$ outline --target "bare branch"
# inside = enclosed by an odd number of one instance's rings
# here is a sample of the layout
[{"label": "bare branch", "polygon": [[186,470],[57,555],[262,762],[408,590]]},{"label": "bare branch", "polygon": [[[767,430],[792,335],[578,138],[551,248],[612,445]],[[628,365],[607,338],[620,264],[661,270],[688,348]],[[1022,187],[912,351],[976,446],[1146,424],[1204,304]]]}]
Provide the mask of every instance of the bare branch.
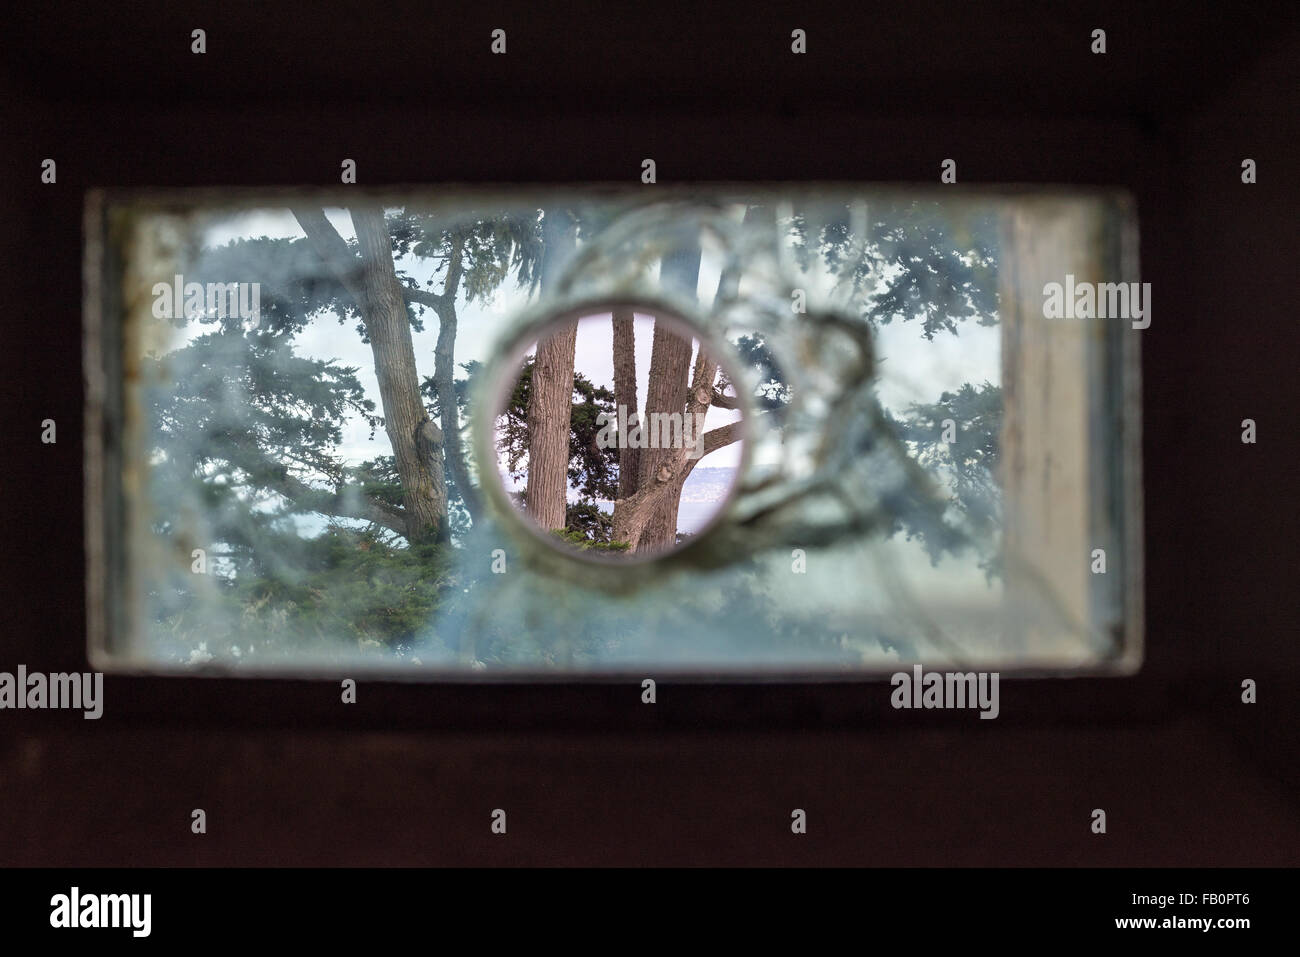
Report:
[{"label": "bare branch", "polygon": [[435,293],[413,286],[403,285],[402,290],[407,302],[414,303],[432,308],[441,315],[441,311],[453,306],[463,272],[463,259],[464,237],[456,236],[450,253],[445,259],[448,265],[442,293]]},{"label": "bare branch", "polygon": [[401,290],[406,301],[430,307],[437,310],[442,308],[445,300],[443,296],[413,287],[404,285]]},{"label": "bare branch", "polygon": [[380,503],[368,497],[357,487],[335,491],[315,488],[290,475],[266,485],[269,489],[289,499],[302,508],[338,518],[353,518],[370,522],[403,536],[407,535],[404,509]]},{"label": "bare branch", "polygon": [[711,430],[705,433],[703,439],[703,451],[701,458],[717,450],[733,443],[741,439],[743,432],[743,420],[730,423]]}]

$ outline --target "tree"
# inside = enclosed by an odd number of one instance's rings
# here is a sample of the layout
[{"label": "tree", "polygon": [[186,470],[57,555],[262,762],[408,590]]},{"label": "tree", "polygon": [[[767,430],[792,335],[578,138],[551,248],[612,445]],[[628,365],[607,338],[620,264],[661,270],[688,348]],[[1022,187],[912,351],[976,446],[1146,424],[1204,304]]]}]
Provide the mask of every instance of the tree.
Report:
[{"label": "tree", "polygon": [[[615,386],[615,411],[621,408],[628,410],[630,428],[638,411],[635,353],[635,325],[634,314],[630,308],[617,308],[611,314],[613,366]],[[617,454],[619,480],[615,499],[626,499],[635,493],[638,484],[640,451],[638,446],[619,447]]]},{"label": "tree", "polygon": [[[656,322],[654,355],[646,415],[642,417],[648,430],[656,425],[658,416],[673,416],[671,433],[681,442],[647,449],[633,444],[601,446],[600,434],[609,430],[622,410],[636,410],[636,365],[632,313],[617,309],[611,316],[615,362],[615,389],[596,386],[581,371],[571,374],[567,410],[550,414],[551,429],[558,420],[563,430],[563,491],[577,501],[566,501],[564,513],[549,530],[566,532],[568,540],[589,547],[595,543],[634,551],[677,543],[677,514],[683,484],[693,469],[694,423],[701,420],[712,405],[736,408],[735,394],[705,349],[694,350],[694,338],[681,335],[677,323]],[[533,505],[537,457],[537,391],[542,369],[540,346],[536,357],[526,359],[507,406],[498,418],[497,444],[513,479],[527,482],[522,496],[527,514],[538,521]],[[711,430],[702,437],[704,455],[740,438],[738,423]],[[645,534],[652,519],[665,523],[670,534],[652,540]],[[615,501],[613,516],[601,511],[597,502]],[[677,388],[675,378],[683,367],[691,377]],[[628,429],[634,428],[637,420],[629,416]],[[645,465],[653,452],[653,466]]]},{"label": "tree", "polygon": [[[526,511],[542,529],[559,530],[565,527],[570,424],[577,328],[577,319],[571,319],[561,324],[542,339],[537,346],[528,407],[528,480],[525,493]],[[576,244],[576,231],[572,216],[565,211],[550,210],[543,219],[544,249],[541,282],[544,291],[552,284]]]},{"label": "tree", "polygon": [[361,206],[351,209],[360,255],[359,261],[321,211],[294,209],[294,213],[309,242],[349,292],[360,311],[366,335],[372,347],[386,430],[391,444],[402,489],[406,539],[412,542],[449,539],[446,486],[443,471],[443,431],[431,421],[422,404],[404,288],[397,278],[392,256],[393,244],[380,208]]},{"label": "tree", "polygon": [[[770,209],[747,207],[744,221],[752,226],[762,217],[795,235],[797,258],[806,269],[819,259],[849,290],[867,324],[919,320],[924,339],[943,331],[955,334],[960,321],[996,322],[996,295],[993,269],[996,233],[991,215],[971,218],[945,216],[936,203],[916,202],[882,203],[860,221],[847,206],[815,228],[802,210],[778,225]],[[571,323],[538,346],[541,375],[534,367],[530,402],[527,510],[542,527],[558,529],[562,514],[567,529],[578,519],[584,535],[604,536],[606,520],[584,495],[581,509],[560,503],[574,477],[561,478],[559,460],[566,450],[559,438],[580,399],[564,389],[576,329]],[[699,459],[669,447],[625,447],[617,451],[617,486],[607,532],[613,541],[627,543],[632,551],[662,551],[675,545],[682,490]],[[716,360],[666,320],[655,322],[643,417],[705,415],[711,407],[737,408],[734,386]],[[733,345],[761,383],[750,401],[757,414],[769,416],[778,429],[791,393],[761,336],[745,336]],[[630,310],[620,309],[611,315],[615,408],[638,409],[635,327]],[[660,283],[678,298],[694,298],[701,261],[699,244],[689,242],[662,258]],[[733,422],[704,435],[705,455],[741,439],[742,424]],[[578,232],[588,242],[599,236],[601,217],[584,215],[577,220]],[[719,280],[719,297],[735,293],[740,272],[729,267]],[[926,547],[950,546],[958,538],[950,528],[948,536],[932,529]],[[963,503],[974,495],[971,475],[963,476]],[[963,423],[964,432],[994,426],[982,420]],[[543,382],[548,399],[539,398],[537,384]],[[996,432],[979,434],[996,444]],[[934,458],[923,463],[934,470]]]},{"label": "tree", "polygon": [[[920,319],[923,338],[931,339],[942,330],[956,335],[958,322],[973,318],[985,325],[996,322],[996,222],[991,213],[970,217],[944,215],[936,202],[882,202],[865,221],[865,234],[853,232],[854,212],[846,207],[814,231],[805,213],[797,212],[786,225],[796,237],[798,259],[806,269],[819,257],[860,305],[862,319],[871,324]],[[630,480],[628,464],[620,463],[619,499],[614,508],[613,537],[632,542],[632,550],[661,550],[674,544],[682,487],[697,461],[671,449],[647,449],[631,461],[636,477]],[[645,413],[704,412],[712,405],[735,407],[728,394],[732,387],[712,359],[699,352],[692,369],[690,344],[656,323]],[[1000,391],[987,385],[977,394],[968,385],[955,396],[943,396],[940,403],[952,400],[964,440],[994,451],[974,463],[957,455],[957,466],[942,476],[955,482],[955,502],[977,521],[989,518],[997,497],[993,468],[1000,417]],[[745,365],[758,374],[759,386],[753,398],[757,414],[771,416],[779,428],[781,410],[791,396],[763,340],[749,335],[735,344]],[[894,527],[922,537],[934,558],[942,548],[957,549],[962,538],[952,527],[934,528],[928,510],[901,508]],[[661,269],[662,284],[682,296],[693,297],[699,270],[699,249],[685,248],[664,259]],[[920,464],[934,472],[943,471],[942,460],[922,436],[919,426],[903,429],[927,411],[913,406],[906,420],[889,419],[921,453]],[[620,367],[633,384],[631,331],[615,317],[614,359],[617,391]],[[705,433],[705,455],[737,440],[742,432],[739,422]],[[734,292],[740,275],[728,269],[719,280],[719,295]],[[771,211],[749,206],[744,219],[751,225]]]},{"label": "tree", "polygon": [[[528,427],[529,445],[525,510],[540,527],[552,530],[567,528],[570,516],[581,515],[589,528],[596,521],[590,501],[575,513],[568,502],[568,470],[577,321],[571,319],[547,335],[538,345],[531,375]],[[669,548],[677,542],[677,517],[683,485],[696,463],[681,449],[623,449],[618,467],[619,484],[612,527],[614,542],[627,543],[632,551]],[[693,344],[672,322],[656,322],[644,416],[704,414],[712,403],[719,372],[717,363],[702,352],[695,376],[690,381]],[[543,223],[546,253],[542,282],[544,290],[573,250],[577,235],[594,237],[607,217],[596,211],[561,211]],[[637,409],[634,325],[630,311],[622,310],[612,315],[617,405]],[[701,251],[697,243],[666,256],[660,270],[664,285],[693,298],[699,273]],[[740,439],[740,428],[730,425],[707,439],[710,451]],[[688,400],[688,386],[706,399]],[[722,278],[723,284],[737,281],[733,273]]]},{"label": "tree", "polygon": [[[148,392],[155,531],[189,564],[191,549],[202,548],[223,570],[200,588],[191,576],[157,581],[152,600],[173,635],[195,602],[230,601],[234,606],[203,604],[204,637],[269,634],[284,629],[303,638],[350,634],[363,641],[404,642],[426,627],[448,581],[448,533],[476,507],[475,489],[460,447],[465,384],[452,381],[457,302],[488,298],[509,276],[528,289],[537,286],[541,253],[540,212],[463,211],[450,218],[419,212],[359,206],[351,211],[358,239],[346,242],[318,208],[293,211],[306,236],[298,239],[248,238],[198,250],[186,279],[223,282],[233,275],[261,285],[261,312],[256,329],[222,313],[178,316],[173,322],[212,328],[176,350],[144,358],[144,380],[170,384]],[[359,337],[370,346],[384,414],[363,391],[356,368],[295,355],[294,340],[314,318],[354,319]],[[339,455],[343,426],[357,415],[374,430],[384,427],[395,453],[353,466]],[[412,336],[427,309],[440,321],[433,375],[419,380]],[[435,262],[434,274],[422,288],[400,268],[411,257]],[[326,520],[325,532],[304,538],[299,519]]]},{"label": "tree", "polygon": [[422,389],[441,423],[448,467],[449,502],[458,497],[468,518],[472,521],[480,517],[481,505],[475,484],[471,478],[461,438],[463,398],[441,402],[441,396],[454,396],[455,342],[458,326],[456,299],[463,283],[466,301],[485,301],[513,270],[518,284],[532,291],[542,278],[543,242],[536,214],[520,216],[473,212],[447,225],[431,217],[406,217],[407,232],[417,237],[410,250],[420,257],[441,257],[446,265],[441,294],[408,286],[406,292],[409,301],[432,308],[439,320],[439,334],[435,351],[434,375],[423,382]]},{"label": "tree", "polygon": [[[275,517],[309,510],[330,517],[356,517],[393,532],[404,532],[403,515],[393,502],[359,495],[351,472],[334,452],[346,417],[356,414],[375,428],[374,403],[366,397],[352,367],[294,356],[289,336],[266,329],[248,332],[233,324],[197,338],[167,356],[145,358],[145,378],[173,382],[172,388],[149,392],[151,439],[158,530],[165,534],[192,503],[203,503],[214,522],[209,534],[253,560]],[[273,504],[277,499],[286,504],[263,512],[253,506]],[[325,488],[308,484],[319,476],[329,480]]]},{"label": "tree", "polygon": [[[616,498],[619,480],[618,449],[601,447],[597,441],[603,422],[616,411],[615,392],[592,383],[584,374],[575,371],[568,423],[566,463],[566,483],[577,501],[567,502],[564,520],[553,531],[562,529],[569,533],[568,541],[586,546],[612,544],[610,516],[599,509],[598,503]],[[529,412],[537,365],[533,357],[525,361],[506,406],[497,419],[497,448],[504,458],[508,472],[514,480],[528,482],[530,469],[525,463],[529,450]],[[526,502],[526,491],[516,496]]]},{"label": "tree", "polygon": [[[739,421],[708,431],[701,437],[702,451],[697,458],[690,443],[641,449],[635,488],[615,501],[612,534],[615,541],[629,543],[632,552],[663,550],[677,544],[677,523],[683,485],[701,458],[741,438]],[[733,404],[733,400],[719,395],[717,388],[719,365],[702,346],[695,350],[695,362],[691,366],[691,340],[678,334],[669,326],[657,321],[652,354],[645,418],[647,428],[653,428],[660,415],[681,422],[684,430],[701,421],[717,397],[724,403]]]},{"label": "tree", "polygon": [[[897,417],[886,413],[885,419],[912,452],[919,465],[928,470],[950,492],[949,505],[963,513],[978,528],[1001,519],[1001,491],[996,480],[1000,454],[999,441],[1003,410],[1001,388],[986,382],[977,388],[968,382],[955,392],[943,392],[936,403],[913,403]],[[935,563],[943,552],[959,550],[967,540],[950,525],[930,520],[926,511],[911,509],[900,512],[894,528],[920,540]],[[952,441],[945,441],[945,423],[952,424]],[[986,570],[993,571],[993,563],[985,562]]]},{"label": "tree", "polygon": [[[459,303],[487,296],[509,278],[530,289],[552,284],[577,245],[600,235],[601,218],[585,209],[458,211],[452,218],[411,210],[359,206],[351,211],[358,238],[345,241],[319,208],[294,210],[306,238],[241,240],[201,253],[192,280],[257,280],[263,287],[262,325],[252,331],[229,319],[205,315],[194,320],[206,329],[177,350],[145,361],[166,367],[144,378],[175,385],[148,393],[155,529],[183,556],[202,546],[235,567],[236,578],[160,580],[152,586],[169,631],[201,589],[215,587],[232,605],[230,631],[249,637],[281,627],[305,640],[345,634],[363,642],[457,644],[456,629],[485,622],[481,653],[518,658],[529,639],[485,607],[484,595],[506,595],[515,578],[464,569],[453,555],[481,508],[461,439],[468,383],[479,373],[478,363],[455,364]],[[657,550],[675,545],[682,487],[698,461],[678,449],[599,448],[598,417],[619,407],[686,416],[737,404],[736,386],[716,360],[668,321],[655,322],[646,395],[638,396],[635,323],[629,310],[610,316],[614,388],[603,388],[572,369],[574,344],[551,339],[553,373],[538,376],[536,359],[525,366],[508,411],[512,469],[527,461],[530,489],[537,462],[558,463],[563,475],[535,496],[553,511],[543,527],[556,528],[577,548]],[[865,323],[915,322],[927,339],[967,321],[996,322],[989,305],[991,246],[983,227],[938,221],[923,207],[881,205],[868,221],[864,241],[841,215],[818,227],[800,213],[779,226],[799,236],[801,257],[834,265],[857,292],[852,300]],[[960,389],[885,417],[915,461],[951,490],[949,518],[995,512],[999,391],[986,383]],[[381,386],[377,402],[365,395],[354,367],[295,355],[296,339],[307,323],[325,316],[356,327]],[[780,428],[792,390],[762,336],[747,336],[729,344],[738,364],[758,378],[748,406]],[[897,519],[892,531],[919,537],[933,557],[964,546],[960,533],[906,497],[906,489],[886,506]],[[342,429],[358,417],[386,434],[391,452],[358,465],[340,454]],[[602,654],[627,618],[612,606],[561,640],[578,653]],[[700,252],[688,244],[661,264],[662,281],[680,296],[692,296],[699,280]],[[433,355],[418,353],[414,337],[430,314],[440,323]],[[734,615],[766,593],[758,580],[727,599]],[[739,439],[739,425],[706,432],[706,454]],[[944,417],[959,421],[958,441],[950,447],[938,439]],[[419,283],[408,274],[413,260],[434,267],[432,277]],[[648,625],[638,647],[655,648],[657,629]],[[730,293],[739,275],[728,271],[718,288]],[[689,623],[696,612],[683,606],[674,622]],[[180,515],[201,515],[197,533]],[[534,402],[535,381],[551,398]],[[541,445],[559,440],[552,456]]]},{"label": "tree", "polygon": [[[333,314],[341,323],[354,316],[359,334],[371,347],[385,430],[394,454],[347,473],[357,484],[336,493],[332,514],[370,521],[380,518],[410,542],[448,540],[453,491],[457,508],[472,517],[480,507],[463,448],[461,402],[438,402],[440,394],[453,394],[458,300],[486,299],[511,274],[523,287],[536,287],[541,255],[540,213],[469,212],[448,220],[431,214],[359,205],[351,213],[358,240],[346,242],[318,207],[293,209],[305,239],[245,239],[201,253],[193,278],[244,276],[262,285],[262,328],[291,339],[316,316]],[[425,310],[432,310],[440,324],[431,377],[419,378],[411,335]],[[340,475],[304,469],[296,472],[297,484],[266,488],[311,511],[321,484],[335,481]],[[442,289],[422,288],[397,269],[396,261],[408,255],[436,262]],[[309,392],[311,383],[297,380],[296,388]]]},{"label": "tree", "polygon": [[818,228],[812,227],[808,213],[796,212],[789,225],[797,244],[798,261],[805,269],[818,258],[841,280],[864,320],[873,325],[920,319],[923,337],[931,341],[940,330],[956,335],[959,322],[973,319],[984,325],[996,324],[998,295],[996,279],[997,217],[990,209],[957,215],[936,201],[897,200],[877,203],[866,211],[865,232],[854,233],[853,211],[844,207]]},{"label": "tree", "polygon": [[[625,468],[620,464],[619,499],[615,502],[612,533],[615,541],[628,542],[632,552],[667,550],[678,543],[677,527],[683,486],[698,462],[711,453],[740,440],[743,426],[738,421],[707,431],[702,438],[702,454],[695,458],[687,448],[648,447],[629,457]],[[678,416],[683,423],[701,421],[712,406],[735,409],[738,401],[716,358],[678,331],[674,323],[656,320],[653,336],[644,421],[652,424],[657,416]],[[695,299],[702,253],[698,244],[690,244],[664,257],[660,269],[660,281],[666,290],[685,299]],[[633,330],[623,317],[615,315],[613,353],[617,389],[621,370],[630,409],[635,408],[635,347]],[[740,279],[735,267],[727,267],[719,278],[718,296],[730,294]],[[753,223],[756,210],[752,207],[746,210],[745,223]]]},{"label": "tree", "polygon": [[[899,322],[919,322],[922,338],[931,341],[942,331],[957,336],[960,322],[997,323],[998,288],[997,279],[998,227],[996,215],[989,209],[966,212],[944,208],[936,201],[884,201],[868,210],[865,235],[854,235],[849,210],[827,222],[817,236],[810,235],[806,218],[797,215],[792,223],[805,264],[816,254],[849,286],[864,321],[873,326]],[[948,509],[938,511],[926,505],[921,489],[909,487],[894,496],[891,534],[900,532],[923,543],[933,563],[945,552],[959,553],[972,543],[968,528],[988,528],[1000,515],[1000,495],[996,475],[1002,412],[1002,389],[985,382],[977,388],[968,382],[954,393],[944,392],[935,403],[913,403],[898,416],[884,415],[885,422],[938,485],[949,490]],[[953,443],[942,441],[945,419],[957,426]],[[983,565],[989,574],[996,570],[996,560],[985,558]]]}]

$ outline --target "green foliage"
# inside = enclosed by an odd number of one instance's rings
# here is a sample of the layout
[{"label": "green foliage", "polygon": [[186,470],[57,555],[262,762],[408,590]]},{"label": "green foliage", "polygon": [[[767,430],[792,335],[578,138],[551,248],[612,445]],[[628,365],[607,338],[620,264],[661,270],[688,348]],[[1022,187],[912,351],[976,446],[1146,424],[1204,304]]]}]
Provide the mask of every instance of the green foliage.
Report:
[{"label": "green foliage", "polygon": [[[356,316],[355,307],[345,288],[326,267],[305,239],[274,239],[263,237],[231,241],[222,246],[203,249],[192,266],[186,269],[186,281],[225,283],[234,275],[243,281],[260,283],[259,326],[261,331],[284,336],[294,336],[318,315],[333,313],[341,325],[349,315]],[[241,320],[235,316],[221,320],[204,316],[203,323],[221,322],[226,332],[238,328]]]},{"label": "green foliage", "polygon": [[143,359],[143,380],[151,384],[144,393],[151,433],[151,493],[158,534],[172,535],[177,516],[201,513],[208,541],[227,542],[236,552],[250,554],[280,518],[319,510],[347,489],[350,473],[336,452],[345,418],[358,414],[375,429],[374,403],[366,397],[352,367],[294,356],[289,337],[261,330],[247,333],[234,327],[203,335],[165,356]]},{"label": "green foliage", "polygon": [[587,541],[595,543],[610,543],[612,539],[613,523],[611,513],[604,511],[593,501],[581,501],[566,504],[566,532],[578,536]]},{"label": "green foliage", "polygon": [[395,255],[399,257],[409,252],[421,258],[443,260],[437,271],[445,275],[454,249],[460,249],[462,266],[461,291],[467,302],[487,302],[512,273],[519,287],[533,291],[539,283],[543,249],[540,209],[524,213],[506,213],[468,210],[459,212],[454,219],[403,211],[389,218],[389,229],[394,238]]},{"label": "green foliage", "polygon": [[612,501],[617,497],[618,483],[618,448],[600,448],[596,439],[606,423],[617,414],[616,397],[612,389],[596,386],[581,373],[575,373],[570,421],[570,458],[567,474],[570,485],[577,488],[583,502],[598,500]]},{"label": "green foliage", "polygon": [[394,507],[401,507],[403,500],[402,489],[397,471],[395,457],[389,455],[366,461],[351,471],[358,481],[362,493],[367,499]]},{"label": "green foliage", "polygon": [[[841,281],[840,293],[849,292],[863,320],[871,325],[903,321],[918,321],[922,337],[930,341],[942,330],[956,336],[960,322],[973,320],[984,326],[997,324],[997,217],[992,211],[968,212],[927,199],[873,203],[855,228],[853,213],[849,208],[834,210],[814,227],[810,212],[799,212],[787,223],[795,241],[796,260],[807,269],[819,258]],[[977,389],[968,383],[955,393],[944,393],[936,404],[913,404],[898,418],[886,412],[884,417],[917,462],[950,492],[947,510],[936,510],[922,487],[886,479],[881,503],[895,515],[891,531],[920,541],[936,564],[943,552],[961,553],[971,542],[958,525],[987,527],[1001,515],[996,470],[1002,407],[1001,389],[986,382]],[[943,419],[954,419],[958,431],[952,446],[940,441]],[[985,560],[986,572],[995,566]]]},{"label": "green foliage", "polygon": [[426,545],[398,548],[384,542],[378,533],[334,527],[315,539],[303,541],[297,572],[274,574],[237,584],[231,597],[244,609],[255,609],[259,618],[280,611],[286,615],[285,627],[301,635],[322,638],[342,636],[374,640],[388,645],[413,641],[428,625],[447,591],[450,562],[446,546]]},{"label": "green foliage", "polygon": [[807,216],[797,215],[789,222],[795,238],[797,259],[805,269],[818,254],[830,269],[850,284],[854,300],[861,303],[861,316],[871,323],[920,320],[923,337],[930,341],[939,330],[957,334],[957,322],[974,319],[981,325],[995,325],[998,300],[996,273],[998,242],[996,215],[990,212],[962,216],[934,201],[881,202],[872,206],[865,236],[853,233],[849,209],[841,210],[811,235]]},{"label": "green foliage", "polygon": [[[582,372],[575,372],[570,419],[570,455],[567,471],[568,485],[578,492],[578,501],[566,504],[566,530],[560,535],[580,549],[600,548],[615,551],[627,550],[629,543],[612,543],[612,517],[597,506],[598,501],[615,501],[618,491],[618,448],[600,448],[596,438],[605,426],[600,420],[602,413],[611,419],[617,412],[614,390],[594,385]],[[505,410],[498,418],[497,447],[504,454],[511,477],[517,481],[527,478],[521,463],[528,447],[527,417],[535,358],[528,357]]]},{"label": "green foliage", "polygon": [[[999,464],[998,438],[1003,414],[1001,388],[985,381],[978,388],[967,382],[956,392],[943,392],[936,403],[911,403],[902,418],[888,418],[901,438],[917,447],[917,461],[927,468],[947,467],[961,486],[988,486]],[[955,424],[955,436],[951,443],[941,441],[944,421],[949,419]]]},{"label": "green foliage", "polygon": [[254,573],[218,580],[216,596],[188,593],[173,597],[161,623],[177,637],[184,634],[214,645],[259,646],[264,652],[289,651],[297,644],[353,640],[361,647],[381,645],[394,649],[429,640],[428,628],[455,585],[453,549],[446,545],[433,544],[397,548],[376,531],[333,526],[311,540],[288,534],[276,543],[279,561]]},{"label": "green foliage", "polygon": [[[220,604],[211,607],[212,588],[196,588],[188,575],[161,571],[151,598],[155,617],[176,635],[189,626],[185,619],[202,605],[204,626],[193,633],[205,640],[275,634],[297,639],[348,638],[387,644],[408,642],[432,620],[446,584],[449,551],[435,546],[408,547],[392,530],[354,517],[397,516],[404,499],[393,456],[380,456],[353,467],[338,454],[345,422],[359,415],[373,433],[382,422],[352,368],[294,355],[292,339],[319,315],[354,321],[363,342],[365,327],[348,290],[305,239],[238,239],[220,247],[196,249],[185,278],[198,282],[226,282],[232,275],[261,285],[259,328],[248,333],[239,317],[181,316],[174,323],[213,327],[175,351],[144,360],[146,391],[153,529],[182,567],[194,546],[206,549],[220,568],[213,579]],[[436,261],[429,287],[446,282],[453,258],[457,264],[459,299],[486,301],[509,276],[531,291],[541,278],[541,210],[477,215],[459,210],[452,218],[391,209],[385,214],[400,280],[411,286],[401,262],[413,257]],[[467,533],[470,516],[448,468],[449,520],[453,537]],[[441,398],[428,378],[421,389],[437,415]],[[350,526],[333,520],[319,536],[314,533],[331,515],[353,515]],[[460,380],[453,400],[463,413],[468,382]],[[425,306],[408,309],[413,327],[420,329]]]},{"label": "green foliage", "polygon": [[[1001,492],[998,483],[999,439],[1003,415],[1002,389],[987,382],[977,388],[968,382],[956,392],[942,392],[937,403],[912,403],[900,418],[885,414],[886,421],[908,447],[918,464],[931,473],[939,484],[950,491],[949,506],[962,512],[975,526],[986,526],[1001,519]],[[928,511],[922,508],[900,508],[896,528],[907,528],[908,537],[920,538],[934,562],[943,550],[960,550],[963,539],[950,525],[926,518]],[[952,443],[943,441],[944,423],[948,418],[953,421],[955,434]]]},{"label": "green foliage", "polygon": [[[755,393],[751,398],[757,412],[769,414],[773,423],[778,427],[783,424],[785,409],[792,399],[792,393],[768,344],[760,334],[741,335],[734,344],[740,366],[749,370],[757,382]],[[724,369],[717,388],[723,392],[734,386]]]},{"label": "green foliage", "polygon": [[631,547],[629,542],[619,542],[589,538],[583,530],[572,528],[552,530],[552,534],[566,544],[582,551],[592,551],[625,552]]}]

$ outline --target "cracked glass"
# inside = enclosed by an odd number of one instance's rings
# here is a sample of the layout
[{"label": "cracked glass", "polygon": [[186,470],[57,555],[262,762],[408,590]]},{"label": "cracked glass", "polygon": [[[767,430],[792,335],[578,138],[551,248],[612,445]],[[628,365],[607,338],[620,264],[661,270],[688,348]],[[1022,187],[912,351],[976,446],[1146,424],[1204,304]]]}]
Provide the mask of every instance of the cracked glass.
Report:
[{"label": "cracked glass", "polygon": [[87,211],[86,313],[88,582],[92,653],[100,667],[243,673],[354,670],[450,676],[637,673],[734,676],[849,677],[893,671],[900,661],[1063,673],[1134,670],[1141,651],[1139,326],[1118,316],[1057,318],[1044,291],[1053,283],[1136,283],[1136,220],[1126,196],[1102,191],[924,190],[830,184],[751,187],[417,190],[400,193],[184,191],[94,195]]}]

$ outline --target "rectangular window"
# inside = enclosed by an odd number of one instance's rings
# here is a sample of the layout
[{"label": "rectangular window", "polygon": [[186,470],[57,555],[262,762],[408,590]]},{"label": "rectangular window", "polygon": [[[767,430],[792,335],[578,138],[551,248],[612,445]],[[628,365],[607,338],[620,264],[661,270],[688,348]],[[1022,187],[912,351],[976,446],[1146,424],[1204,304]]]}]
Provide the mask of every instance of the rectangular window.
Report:
[{"label": "rectangular window", "polygon": [[643,673],[746,677],[866,677],[910,662],[1058,673],[1133,671],[1141,660],[1138,339],[1150,319],[1150,291],[1139,282],[1132,203],[1116,193],[801,187],[438,189],[397,193],[175,192],[95,195],[88,206],[86,307],[88,575],[91,654],[100,668],[298,673],[342,669],[444,677]]}]

